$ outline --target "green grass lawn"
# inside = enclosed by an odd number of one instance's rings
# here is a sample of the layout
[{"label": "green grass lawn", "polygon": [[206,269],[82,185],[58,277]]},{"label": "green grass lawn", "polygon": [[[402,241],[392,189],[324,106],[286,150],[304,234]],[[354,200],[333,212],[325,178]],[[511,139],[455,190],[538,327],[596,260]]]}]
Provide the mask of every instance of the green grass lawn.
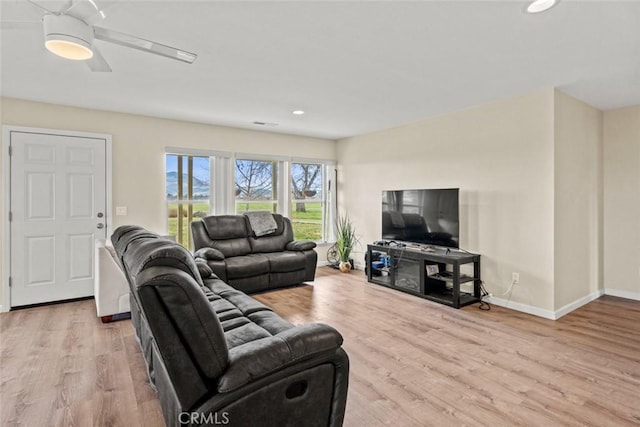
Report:
[{"label": "green grass lawn", "polygon": [[323,214],[321,202],[305,202],[305,212],[297,212],[295,203],[292,204],[291,211],[291,217],[294,234],[294,238],[297,240],[307,240],[318,241],[322,240],[322,216]]},{"label": "green grass lawn", "polygon": [[[322,206],[321,202],[305,202],[305,212],[296,212],[296,204],[292,204],[292,213],[291,217],[295,240],[307,240],[318,241],[322,239]],[[201,217],[209,215],[210,208],[208,203],[197,203],[193,205],[193,218],[190,220],[187,216],[187,208],[184,204],[183,212],[182,235],[179,242],[186,247],[190,247],[189,237],[191,220],[195,220]],[[269,203],[256,203],[237,202],[236,207],[238,214],[248,210],[255,211],[273,211],[273,204]],[[177,215],[178,209],[177,204],[168,204],[169,217],[168,222],[168,234],[178,236],[178,220]]]}]

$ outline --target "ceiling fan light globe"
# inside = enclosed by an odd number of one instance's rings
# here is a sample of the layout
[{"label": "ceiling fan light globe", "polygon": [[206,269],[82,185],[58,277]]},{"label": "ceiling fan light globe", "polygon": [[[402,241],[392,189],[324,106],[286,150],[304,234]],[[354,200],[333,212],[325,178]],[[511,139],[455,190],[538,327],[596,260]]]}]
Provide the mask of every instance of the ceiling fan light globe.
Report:
[{"label": "ceiling fan light globe", "polygon": [[93,32],[93,28],[76,18],[66,15],[50,15],[43,16],[45,43],[45,47],[53,53],[64,58],[74,60],[86,60],[93,57],[92,45],[94,37]]},{"label": "ceiling fan light globe", "polygon": [[75,60],[87,60],[93,57],[93,52],[90,47],[83,41],[78,39],[74,40],[69,40],[69,37],[59,36],[57,38],[53,37],[45,42],[45,47],[51,52],[66,59]]}]

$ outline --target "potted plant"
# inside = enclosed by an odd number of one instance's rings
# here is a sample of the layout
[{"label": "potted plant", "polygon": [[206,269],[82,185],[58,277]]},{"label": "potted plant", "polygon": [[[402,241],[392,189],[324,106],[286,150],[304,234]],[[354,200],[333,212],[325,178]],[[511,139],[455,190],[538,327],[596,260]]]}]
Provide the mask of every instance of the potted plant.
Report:
[{"label": "potted plant", "polygon": [[350,255],[357,242],[357,238],[355,232],[355,228],[347,214],[343,215],[339,215],[336,221],[336,242],[338,254],[340,271],[345,272],[349,272],[352,267]]}]

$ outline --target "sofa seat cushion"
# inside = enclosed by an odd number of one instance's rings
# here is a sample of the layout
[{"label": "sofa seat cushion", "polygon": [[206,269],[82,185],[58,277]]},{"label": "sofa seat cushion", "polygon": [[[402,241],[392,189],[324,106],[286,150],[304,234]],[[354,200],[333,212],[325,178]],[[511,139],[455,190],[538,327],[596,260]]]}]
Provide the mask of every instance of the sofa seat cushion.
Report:
[{"label": "sofa seat cushion", "polygon": [[301,252],[289,251],[285,251],[283,252],[278,252],[262,254],[269,260],[270,270],[271,273],[279,273],[304,270],[306,265],[306,261],[305,254]]},{"label": "sofa seat cushion", "polygon": [[243,319],[247,319],[242,314],[242,312],[236,308],[235,309],[222,311],[220,313],[216,313],[218,317],[222,323],[222,329],[226,332],[229,328],[229,323],[225,328],[224,323],[232,320]]},{"label": "sofa seat cushion", "polygon": [[271,309],[265,305],[241,292],[236,290],[228,292],[224,293],[224,298],[230,303],[242,312],[245,317],[253,313],[260,311],[271,311]]},{"label": "sofa seat cushion", "polygon": [[237,317],[233,317],[227,320],[221,321],[222,326],[225,333],[230,331],[233,329],[240,327],[249,323],[250,323],[249,319],[245,317],[241,316]]},{"label": "sofa seat cushion", "polygon": [[234,328],[224,332],[226,340],[227,347],[231,349],[238,346],[265,338],[268,338],[272,336],[268,331],[254,323],[250,322],[238,327]]},{"label": "sofa seat cushion", "polygon": [[252,322],[261,327],[271,334],[271,335],[275,335],[279,333],[294,327],[294,325],[287,321],[283,319],[278,315],[271,311],[259,311],[248,315],[248,319]]},{"label": "sofa seat cushion", "polygon": [[232,311],[237,311],[238,315],[242,316],[242,313],[232,304],[228,301],[223,298],[221,298],[210,302],[216,313],[220,318],[225,312]]},{"label": "sofa seat cushion", "polygon": [[269,262],[269,258],[261,254],[253,254],[244,256],[228,258],[226,260],[226,264],[227,278],[231,280],[241,278],[252,277],[264,274],[268,274],[270,266]]},{"label": "sofa seat cushion", "polygon": [[204,287],[208,289],[219,296],[223,296],[225,292],[231,291],[235,291],[235,289],[227,284],[219,278],[206,278],[208,279],[203,279]]},{"label": "sofa seat cushion", "polygon": [[342,343],[342,336],[330,326],[322,324],[311,324],[289,329],[269,338],[248,341],[243,345],[237,345],[230,349],[229,354],[230,361],[229,368],[218,381],[218,391],[223,393],[229,392],[270,373],[304,359],[308,359],[321,354],[331,352],[340,347]]}]

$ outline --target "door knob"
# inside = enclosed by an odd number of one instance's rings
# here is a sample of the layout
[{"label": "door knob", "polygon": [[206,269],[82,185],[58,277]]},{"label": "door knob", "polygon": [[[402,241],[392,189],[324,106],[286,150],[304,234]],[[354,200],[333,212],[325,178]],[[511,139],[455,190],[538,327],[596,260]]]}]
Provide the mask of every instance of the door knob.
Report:
[{"label": "door knob", "polygon": [[98,212],[97,215],[98,218],[101,218],[105,215],[101,212]]},{"label": "door knob", "polygon": [[104,224],[102,223],[98,223],[97,226],[98,229],[100,229],[104,228]]}]

